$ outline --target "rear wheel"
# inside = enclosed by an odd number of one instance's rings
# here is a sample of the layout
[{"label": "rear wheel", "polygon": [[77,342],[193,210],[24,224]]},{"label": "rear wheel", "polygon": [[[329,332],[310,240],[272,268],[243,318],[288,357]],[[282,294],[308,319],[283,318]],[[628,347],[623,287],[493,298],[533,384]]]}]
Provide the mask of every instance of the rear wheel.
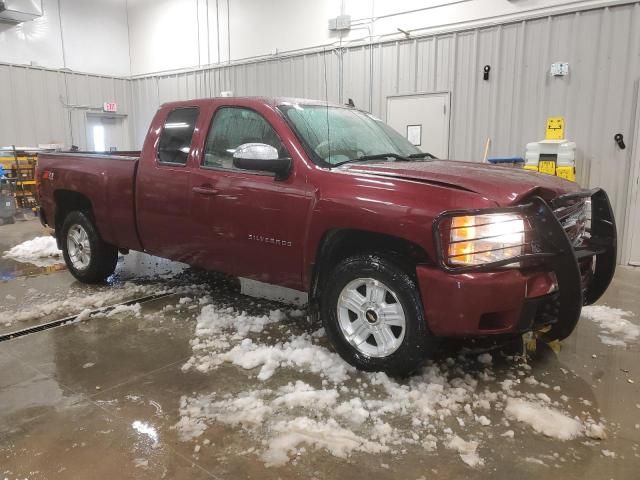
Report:
[{"label": "rear wheel", "polygon": [[350,257],[337,265],[331,273],[322,297],[322,319],[327,334],[337,352],[349,363],[360,369],[368,371],[384,371],[393,375],[407,375],[417,368],[436,347],[436,341],[428,331],[419,294],[415,282],[394,258],[375,254]]},{"label": "rear wheel", "polygon": [[98,283],[103,281],[115,271],[118,253],[117,248],[104,242],[99,235],[93,223],[85,212],[74,211],[67,215],[63,224],[61,235],[64,259],[69,270],[74,277],[83,283]]}]

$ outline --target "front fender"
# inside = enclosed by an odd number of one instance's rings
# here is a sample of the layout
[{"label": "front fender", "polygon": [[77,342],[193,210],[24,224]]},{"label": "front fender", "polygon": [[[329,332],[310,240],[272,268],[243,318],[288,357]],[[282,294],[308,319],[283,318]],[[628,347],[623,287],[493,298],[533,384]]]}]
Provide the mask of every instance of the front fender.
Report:
[{"label": "front fender", "polygon": [[307,267],[303,277],[304,286],[310,287],[316,260],[323,240],[330,232],[343,229],[356,230],[395,237],[419,246],[431,258],[435,258],[435,248],[430,230],[434,218],[443,211],[458,208],[486,208],[495,206],[495,203],[475,193],[451,189],[446,187],[407,180],[344,172],[327,171],[321,173],[326,179],[318,182],[310,208],[304,263]]}]

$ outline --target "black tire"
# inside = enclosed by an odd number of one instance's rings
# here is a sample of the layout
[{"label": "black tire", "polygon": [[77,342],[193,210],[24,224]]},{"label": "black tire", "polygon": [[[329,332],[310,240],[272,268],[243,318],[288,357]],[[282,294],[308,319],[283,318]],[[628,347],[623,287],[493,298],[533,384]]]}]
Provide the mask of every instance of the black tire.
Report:
[{"label": "black tire", "polygon": [[[63,223],[61,234],[61,241],[64,260],[71,274],[78,280],[84,283],[101,283],[114,273],[117,262],[118,254],[117,248],[103,241],[93,223],[87,213],[79,211],[73,211],[67,215]],[[70,257],[68,239],[70,229],[76,225],[81,227],[86,232],[91,250],[88,265],[82,268],[75,267]]]},{"label": "black tire", "polygon": [[15,222],[15,220],[13,216],[8,217],[3,219],[3,224],[14,224]]},{"label": "black tire", "polygon": [[564,325],[553,324],[548,331],[540,334],[539,337],[546,343],[550,343],[556,341],[563,341],[571,335],[577,326],[577,323],[572,326],[568,327]]},{"label": "black tire", "polygon": [[[359,369],[366,371],[382,371],[394,376],[405,376],[410,374],[424,362],[428,357],[436,352],[438,340],[429,332],[416,282],[408,272],[409,268],[402,268],[402,260],[389,256],[374,254],[365,254],[348,258],[338,264],[329,275],[321,299],[321,314],[324,328],[328,337],[338,354],[349,363]],[[404,312],[405,320],[405,332],[402,341],[395,351],[386,356],[379,357],[366,355],[350,343],[343,332],[338,319],[338,308],[341,292],[350,282],[362,278],[369,278],[380,282],[393,291]]]}]

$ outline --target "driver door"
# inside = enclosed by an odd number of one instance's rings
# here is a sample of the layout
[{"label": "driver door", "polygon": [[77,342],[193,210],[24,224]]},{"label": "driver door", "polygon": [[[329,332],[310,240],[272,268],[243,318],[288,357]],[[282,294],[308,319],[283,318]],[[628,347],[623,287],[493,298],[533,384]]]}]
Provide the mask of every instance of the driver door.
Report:
[{"label": "driver door", "polygon": [[191,221],[197,247],[197,263],[205,268],[300,290],[302,286],[302,259],[306,216],[311,201],[305,176],[293,165],[290,175],[285,180],[276,180],[273,174],[267,172],[240,170],[233,165],[233,154],[239,146],[248,143],[260,143],[274,146],[281,156],[290,156],[276,131],[261,113],[248,107],[230,105],[219,107],[214,113],[204,147],[199,167],[193,170],[191,178]]}]

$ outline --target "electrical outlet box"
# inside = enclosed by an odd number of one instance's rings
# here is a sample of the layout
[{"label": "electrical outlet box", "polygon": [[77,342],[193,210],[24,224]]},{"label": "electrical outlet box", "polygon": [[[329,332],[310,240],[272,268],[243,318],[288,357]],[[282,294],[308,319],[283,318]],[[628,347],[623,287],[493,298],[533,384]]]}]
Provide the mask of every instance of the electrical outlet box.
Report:
[{"label": "electrical outlet box", "polygon": [[336,18],[336,26],[337,30],[349,30],[351,26],[351,19],[350,15],[341,15]]},{"label": "electrical outlet box", "polygon": [[569,64],[565,62],[556,62],[551,65],[550,73],[554,76],[565,76],[569,74]]},{"label": "electrical outlet box", "polygon": [[350,15],[341,15],[334,18],[329,19],[328,24],[328,29],[332,31],[341,31],[350,30],[351,24],[351,19]]}]

